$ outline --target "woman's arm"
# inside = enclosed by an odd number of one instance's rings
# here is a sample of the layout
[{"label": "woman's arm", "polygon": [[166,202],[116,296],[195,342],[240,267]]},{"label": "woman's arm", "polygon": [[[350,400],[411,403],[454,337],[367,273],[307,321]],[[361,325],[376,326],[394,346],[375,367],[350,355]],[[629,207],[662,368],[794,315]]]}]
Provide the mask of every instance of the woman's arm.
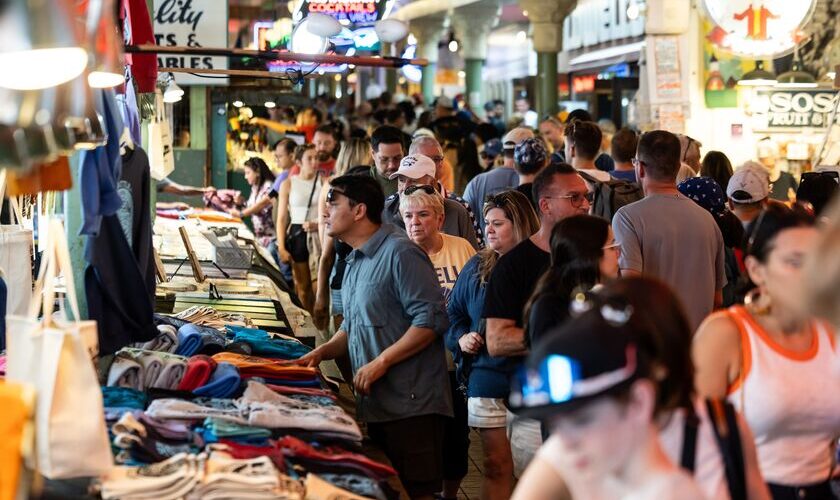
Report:
[{"label": "woman's arm", "polygon": [[258,213],[271,204],[272,202],[271,198],[266,195],[261,195],[254,204],[254,205],[246,207],[245,209],[241,211],[240,216],[243,217],[250,216],[254,214]]},{"label": "woman's arm", "polygon": [[282,184],[278,193],[277,208],[277,219],[275,223],[276,231],[278,252],[283,262],[289,262],[291,257],[285,247],[286,225],[286,221],[288,213],[288,202],[291,183],[290,179],[286,179]]},{"label": "woman's arm", "polygon": [[740,370],[741,345],[740,334],[737,326],[727,312],[723,311],[714,314],[707,318],[700,326],[694,338],[692,346],[692,355],[695,366],[695,385],[699,395],[705,398],[725,398],[728,394],[729,386],[738,378]]},{"label": "woman's arm", "polygon": [[319,261],[316,295],[313,311],[313,321],[318,329],[325,330],[328,326],[330,297],[329,290],[329,278],[335,259],[335,249],[332,238],[327,236],[326,246],[322,247],[322,252]]}]

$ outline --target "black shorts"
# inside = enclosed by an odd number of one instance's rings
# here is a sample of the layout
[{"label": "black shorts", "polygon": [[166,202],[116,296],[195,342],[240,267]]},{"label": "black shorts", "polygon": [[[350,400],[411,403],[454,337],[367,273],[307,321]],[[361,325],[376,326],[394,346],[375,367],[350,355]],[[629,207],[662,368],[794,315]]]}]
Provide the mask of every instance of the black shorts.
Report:
[{"label": "black shorts", "polygon": [[445,416],[433,414],[414,417],[393,421],[368,424],[368,433],[372,441],[383,450],[397,472],[406,491],[412,498],[431,495],[441,491],[443,478],[443,441],[445,422]]}]

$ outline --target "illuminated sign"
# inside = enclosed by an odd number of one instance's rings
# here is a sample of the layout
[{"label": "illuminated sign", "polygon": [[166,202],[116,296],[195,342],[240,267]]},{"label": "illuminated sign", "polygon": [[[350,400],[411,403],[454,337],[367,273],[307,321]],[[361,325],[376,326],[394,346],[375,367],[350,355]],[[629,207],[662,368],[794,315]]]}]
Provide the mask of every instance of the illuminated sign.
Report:
[{"label": "illuminated sign", "polygon": [[708,16],[715,26],[707,38],[720,48],[739,56],[753,58],[767,58],[783,55],[792,51],[804,36],[802,29],[812,16],[817,0],[705,0],[705,5]]},{"label": "illuminated sign", "polygon": [[[419,83],[422,78],[422,71],[420,67],[415,65],[406,65],[401,68],[402,73],[410,82]],[[402,58],[407,59],[413,59],[416,54],[417,45],[408,45],[402,54]]]},{"label": "illuminated sign", "polygon": [[586,75],[584,76],[576,76],[572,78],[572,88],[575,93],[587,93],[595,91],[595,85],[596,75]]},{"label": "illuminated sign", "polygon": [[[228,22],[227,1],[220,7],[216,0],[154,0],[152,17],[154,22],[154,32],[157,45],[164,46],[210,47],[219,48],[227,47],[228,39]],[[202,69],[228,69],[228,58],[221,56],[199,56],[159,54],[157,58],[158,67],[173,67],[196,70],[199,74]],[[208,85],[208,79],[186,73],[175,73],[175,81],[180,85]],[[213,85],[226,83],[226,78],[213,79]]]},{"label": "illuminated sign", "polygon": [[320,13],[332,16],[344,25],[361,26],[369,26],[381,19],[387,18],[394,0],[369,0],[365,1],[353,0],[303,0],[294,14],[294,19],[297,23],[310,13]]},{"label": "illuminated sign", "polygon": [[[751,104],[756,119],[755,128],[761,130],[788,128],[826,128],[834,105],[835,93],[830,89],[823,90],[771,90],[757,91],[756,96]],[[836,122],[840,122],[840,115],[838,115]]]}]

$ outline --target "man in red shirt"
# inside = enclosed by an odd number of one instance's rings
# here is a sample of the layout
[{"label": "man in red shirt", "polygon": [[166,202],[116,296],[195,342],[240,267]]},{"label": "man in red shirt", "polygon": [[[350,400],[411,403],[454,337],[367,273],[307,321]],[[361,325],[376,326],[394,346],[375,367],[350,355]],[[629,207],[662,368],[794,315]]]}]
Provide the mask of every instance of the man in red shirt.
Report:
[{"label": "man in red shirt", "polygon": [[336,162],[335,158],[340,145],[337,131],[333,125],[329,124],[323,124],[316,129],[313,138],[312,142],[315,146],[318,157],[319,164],[318,169],[321,175],[327,177],[332,176],[334,171]]}]

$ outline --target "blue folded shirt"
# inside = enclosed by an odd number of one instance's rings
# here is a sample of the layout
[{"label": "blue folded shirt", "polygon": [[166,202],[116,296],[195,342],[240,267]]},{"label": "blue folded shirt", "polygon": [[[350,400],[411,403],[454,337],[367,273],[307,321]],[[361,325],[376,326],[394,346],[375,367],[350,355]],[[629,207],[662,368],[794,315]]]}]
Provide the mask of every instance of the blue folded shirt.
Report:
[{"label": "blue folded shirt", "polygon": [[265,357],[278,359],[291,360],[297,359],[312,351],[309,347],[295,340],[280,338],[272,338],[267,332],[263,330],[234,326],[227,326],[228,335],[233,334],[233,342],[244,342],[251,346],[253,354]]},{"label": "blue folded shirt", "polygon": [[240,386],[241,381],[239,373],[236,367],[232,364],[223,362],[218,364],[207,384],[195,389],[193,393],[199,396],[218,398],[229,398],[236,394]]},{"label": "blue folded shirt", "polygon": [[175,354],[188,357],[195,355],[204,345],[202,334],[194,324],[186,323],[178,329],[178,340],[179,344]]}]

